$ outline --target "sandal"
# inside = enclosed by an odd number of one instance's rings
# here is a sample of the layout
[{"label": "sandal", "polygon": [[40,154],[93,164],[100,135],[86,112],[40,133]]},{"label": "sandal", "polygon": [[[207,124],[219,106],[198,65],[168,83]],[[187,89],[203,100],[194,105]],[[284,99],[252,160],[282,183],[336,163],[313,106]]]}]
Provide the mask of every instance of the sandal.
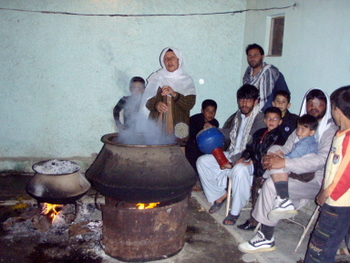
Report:
[{"label": "sandal", "polygon": [[[233,225],[237,222],[238,218],[238,216],[235,216],[230,213],[229,213],[223,221],[223,224],[226,225]],[[225,221],[229,221],[231,223],[225,223]]]},{"label": "sandal", "polygon": [[350,255],[349,251],[347,247],[342,247],[344,248],[339,248],[336,253],[338,255],[348,255],[349,256]]},{"label": "sandal", "polygon": [[223,204],[225,200],[220,203],[218,203],[215,201],[214,203],[210,208],[208,211],[211,215],[212,214],[218,211],[219,211]]}]

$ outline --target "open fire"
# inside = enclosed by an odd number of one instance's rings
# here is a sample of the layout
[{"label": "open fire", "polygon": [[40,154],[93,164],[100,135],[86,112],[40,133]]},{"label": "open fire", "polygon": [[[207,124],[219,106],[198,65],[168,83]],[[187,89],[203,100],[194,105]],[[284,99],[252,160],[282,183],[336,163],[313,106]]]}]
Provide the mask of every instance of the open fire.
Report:
[{"label": "open fire", "polygon": [[58,204],[54,204],[44,203],[41,213],[43,215],[47,215],[50,219],[51,217],[51,223],[54,223],[55,220],[58,216],[63,207],[63,205]]},{"label": "open fire", "polygon": [[155,202],[157,203],[137,203],[136,205],[137,209],[151,209],[157,207],[158,204],[160,204],[160,202]]}]

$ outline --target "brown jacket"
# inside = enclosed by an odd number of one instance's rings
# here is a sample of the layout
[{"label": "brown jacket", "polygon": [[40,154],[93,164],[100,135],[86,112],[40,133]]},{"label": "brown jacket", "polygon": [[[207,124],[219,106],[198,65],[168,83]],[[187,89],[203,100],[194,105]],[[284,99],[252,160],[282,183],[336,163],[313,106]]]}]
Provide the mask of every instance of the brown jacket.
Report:
[{"label": "brown jacket", "polygon": [[[174,128],[177,123],[182,122],[188,125],[189,125],[190,111],[193,107],[195,104],[196,99],[196,95],[191,95],[185,96],[181,94],[176,92],[176,96],[172,98],[172,106],[173,118]],[[158,92],[155,96],[148,100],[146,106],[150,111],[150,113],[149,118],[158,121],[158,120],[160,113],[156,110],[156,106],[157,102],[162,101],[163,101],[163,96]],[[185,138],[184,141],[187,141],[187,138]]]}]

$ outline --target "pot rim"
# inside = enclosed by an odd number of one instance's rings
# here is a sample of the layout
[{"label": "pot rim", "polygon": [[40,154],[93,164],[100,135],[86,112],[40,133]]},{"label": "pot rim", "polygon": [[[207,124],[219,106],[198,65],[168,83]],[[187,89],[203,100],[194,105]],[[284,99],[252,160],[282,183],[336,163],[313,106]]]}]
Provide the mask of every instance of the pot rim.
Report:
[{"label": "pot rim", "polygon": [[101,139],[102,142],[111,145],[116,145],[122,147],[141,147],[139,148],[147,147],[151,147],[155,148],[160,147],[166,147],[180,145],[176,142],[167,144],[127,144],[119,143],[112,140],[117,137],[118,137],[119,133],[109,133],[104,135],[103,135]]},{"label": "pot rim", "polygon": [[[68,175],[76,173],[81,170],[80,169],[79,165],[76,162],[68,160],[56,159],[46,159],[48,160],[43,160],[38,162],[34,164],[33,164],[32,168],[37,174],[41,174],[51,176],[53,176]],[[39,172],[37,169],[37,167],[47,162],[51,162],[49,161],[59,161],[63,162],[64,161],[72,163],[72,164],[77,166],[72,172],[62,173],[49,173]]]}]

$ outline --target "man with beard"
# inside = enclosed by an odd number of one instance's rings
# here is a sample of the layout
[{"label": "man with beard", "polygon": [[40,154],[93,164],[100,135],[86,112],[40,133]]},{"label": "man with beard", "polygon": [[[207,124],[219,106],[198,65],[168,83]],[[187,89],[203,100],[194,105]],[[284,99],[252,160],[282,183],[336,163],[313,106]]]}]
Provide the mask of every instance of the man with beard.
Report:
[{"label": "man with beard", "polygon": [[274,93],[278,90],[285,90],[289,91],[288,87],[285,81],[283,74],[274,66],[270,64],[263,62],[264,56],[264,51],[262,47],[254,43],[247,46],[246,51],[248,66],[243,77],[243,84],[248,84],[253,85],[258,88],[260,97],[260,102],[259,102],[261,110],[263,111],[267,108],[272,106],[272,102]]},{"label": "man with beard", "polygon": [[237,98],[239,110],[230,117],[221,130],[226,139],[230,140],[229,150],[224,152],[224,154],[230,162],[226,167],[220,167],[213,154],[205,154],[198,158],[197,163],[197,168],[205,195],[208,201],[214,203],[209,210],[209,213],[215,213],[221,208],[227,196],[227,178],[231,177],[233,181],[232,184],[232,196],[233,200],[230,213],[223,223],[232,225],[233,217],[237,218],[242,208],[248,200],[250,195],[250,189],[253,178],[253,173],[252,168],[246,170],[244,164],[240,163],[236,165],[235,163],[241,158],[242,152],[246,149],[246,145],[257,130],[266,127],[264,121],[264,114],[259,110],[258,99],[259,94],[257,88],[251,85],[243,85],[237,92]]},{"label": "man with beard", "polygon": [[[329,98],[325,93],[318,89],[312,89],[306,93],[300,115],[309,114],[315,116],[319,123],[315,136],[318,143],[318,153],[314,153],[308,154],[300,158],[285,159],[274,153],[280,150],[290,150],[297,140],[295,132],[291,134],[284,146],[272,146],[269,150],[269,152],[264,160],[263,164],[266,169],[282,169],[290,173],[287,186],[290,198],[297,208],[302,199],[314,200],[320,190],[323,178],[325,162],[329,152],[333,137],[337,128],[332,119],[331,112],[331,107]],[[277,193],[276,188],[270,176],[264,183],[251,217],[261,223],[261,228],[252,239],[239,245],[239,250],[246,253],[252,253],[266,251],[272,251],[276,248],[273,234],[275,227],[280,220],[273,217],[269,217],[269,213],[277,206],[283,206],[283,204],[276,202]]]}]

